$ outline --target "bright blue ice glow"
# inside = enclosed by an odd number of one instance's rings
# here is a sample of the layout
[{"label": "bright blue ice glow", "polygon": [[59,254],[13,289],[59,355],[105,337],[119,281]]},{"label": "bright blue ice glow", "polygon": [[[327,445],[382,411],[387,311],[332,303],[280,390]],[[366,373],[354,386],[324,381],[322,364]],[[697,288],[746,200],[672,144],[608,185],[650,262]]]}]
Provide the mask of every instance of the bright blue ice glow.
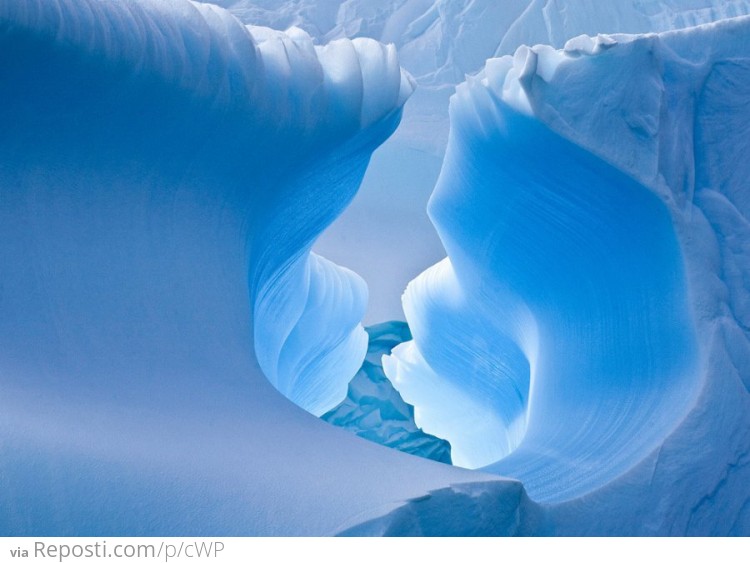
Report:
[{"label": "bright blue ice glow", "polygon": [[[747,196],[749,17],[661,35],[576,37],[561,50],[522,47],[513,58],[494,59],[454,97],[450,147],[430,210],[449,257],[410,284],[404,304],[415,338],[383,360],[384,369],[414,408],[417,425],[453,442],[456,463],[488,469],[471,472],[374,445],[312,416],[341,400],[366,351],[366,336],[360,325],[368,290],[357,275],[309,252],[319,234],[352,199],[373,150],[395,129],[413,85],[392,48],[364,38],[320,44],[295,27],[285,32],[245,26],[222,8],[186,0],[0,0],[0,534],[29,536],[384,534],[746,534],[750,527],[750,306],[750,200]],[[447,61],[463,49],[439,23],[441,15],[455,16],[460,38],[477,34],[467,22],[499,13],[476,1],[463,13],[459,2],[408,0],[382,32],[418,35],[404,48],[415,63],[432,47]],[[568,2],[522,4],[513,4],[536,23],[533,35],[564,40],[573,21],[597,28],[585,1],[561,20],[540,18]],[[657,21],[700,22],[745,11],[700,0],[684,13],[665,0],[648,6]],[[442,98],[459,65],[423,68]],[[422,252],[395,229],[382,239],[409,254]],[[435,162],[384,152],[382,166]],[[357,18],[364,6],[341,15],[378,27],[384,21]],[[521,36],[513,25],[503,43]],[[294,2],[299,11],[322,2]],[[380,269],[387,277],[399,261]]]},{"label": "bright blue ice glow", "polygon": [[[511,455],[485,469],[521,479],[534,500],[561,500],[599,486],[627,469],[674,427],[694,397],[696,386],[696,348],[686,301],[682,259],[667,209],[651,192],[611,166],[559,137],[540,123],[487,96],[483,88],[462,87],[452,105],[454,127],[442,174],[430,204],[430,212],[451,260],[414,282],[405,296],[405,307],[418,350],[435,375],[423,386],[402,390],[398,375],[395,386],[419,407],[449,403],[453,387],[460,387],[481,413],[499,413],[505,424],[504,432],[477,437],[472,418],[443,421],[455,427],[446,437],[470,467],[485,465],[512,451]],[[428,431],[439,431],[418,415],[416,420]]]}]

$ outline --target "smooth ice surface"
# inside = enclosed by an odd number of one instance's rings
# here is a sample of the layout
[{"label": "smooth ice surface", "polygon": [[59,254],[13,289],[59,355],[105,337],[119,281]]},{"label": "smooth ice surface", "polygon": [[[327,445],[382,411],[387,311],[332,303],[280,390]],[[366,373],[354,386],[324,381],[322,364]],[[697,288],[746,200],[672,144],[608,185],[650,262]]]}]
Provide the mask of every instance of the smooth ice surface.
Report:
[{"label": "smooth ice surface", "polygon": [[228,8],[243,21],[283,29],[297,25],[321,43],[344,37],[369,37],[397,46],[401,63],[419,85],[404,109],[404,118],[396,133],[375,154],[357,198],[316,243],[315,250],[322,255],[357,272],[368,284],[370,296],[366,324],[403,317],[399,297],[410,280],[446,255],[424,210],[437,178],[449,131],[448,104],[457,84],[483,68],[487,59],[512,54],[521,45],[547,44],[561,49],[568,40],[583,34],[657,32],[686,27],[750,13],[750,1],[741,0],[376,0],[211,0]]},{"label": "smooth ice surface", "polygon": [[[398,347],[383,362],[387,376],[406,400],[415,404],[415,420],[420,426],[451,441],[454,463],[463,467],[477,468],[495,461],[516,447],[524,433],[528,390],[529,363],[517,345],[503,334],[503,317],[499,321],[492,314],[494,303],[477,300],[469,310],[470,299],[456,279],[450,261],[446,259],[426,272],[411,284],[408,295],[417,297],[405,301],[407,317],[420,323],[414,328],[422,334],[419,342],[425,342],[424,333],[437,345],[429,363],[422,357],[422,348],[411,342]],[[503,362],[493,361],[502,356]],[[438,358],[446,363],[438,363]]]},{"label": "smooth ice surface", "polygon": [[394,347],[412,339],[407,323],[399,321],[390,321],[365,328],[369,338],[367,354],[362,366],[349,384],[346,398],[338,405],[320,417],[325,421],[348,430],[365,439],[411,454],[441,462],[451,464],[451,447],[448,441],[423,432],[415,423],[413,406],[405,402],[384,374],[382,363]]},{"label": "smooth ice surface", "polygon": [[[463,89],[454,101],[455,135],[448,161],[431,203],[431,212],[451,258],[439,271],[408,290],[404,303],[420,352],[431,369],[447,380],[447,389],[440,394],[433,377],[423,389],[411,389],[410,396],[447,404],[457,386],[484,410],[503,416],[507,431],[466,445],[457,437],[452,441],[474,467],[488,464],[521,445],[500,469],[520,475],[533,498],[572,495],[606,482],[659,442],[683,414],[696,389],[695,345],[687,308],[681,256],[666,208],[655,196],[617,170],[562,139],[542,125],[487,99],[472,97]],[[447,422],[473,437],[477,431],[472,419],[457,417]],[[504,447],[490,460],[481,443],[496,441]],[[475,138],[474,131],[499,131]],[[559,452],[576,452],[568,462]]]},{"label": "smooth ice surface", "polygon": [[[737,155],[748,150],[746,135],[750,18],[742,18],[660,35],[579,37],[559,51],[544,46],[520,48],[514,56],[489,61],[484,71],[460,86],[451,106],[452,132],[446,159],[428,209],[450,257],[413,281],[403,300],[414,341],[395,349],[385,371],[414,406],[417,422],[427,431],[438,431],[418,415],[450,400],[458,387],[481,409],[497,408],[511,431],[484,435],[497,448],[517,438],[512,415],[523,408],[525,429],[511,453],[484,469],[520,479],[534,501],[561,503],[553,510],[560,533],[747,533],[749,418],[747,375],[750,365],[746,313],[748,278],[745,163]],[[486,461],[471,427],[458,420],[456,435],[446,434],[456,454]],[[528,364],[516,360],[519,350]],[[638,519],[645,509],[652,517]]]}]

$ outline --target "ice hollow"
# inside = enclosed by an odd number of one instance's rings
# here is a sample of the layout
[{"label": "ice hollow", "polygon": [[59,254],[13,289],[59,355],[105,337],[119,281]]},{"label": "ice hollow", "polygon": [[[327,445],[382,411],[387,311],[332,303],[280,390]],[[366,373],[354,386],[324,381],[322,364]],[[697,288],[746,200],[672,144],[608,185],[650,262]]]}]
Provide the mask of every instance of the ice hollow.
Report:
[{"label": "ice hollow", "polygon": [[[447,402],[455,386],[471,397],[479,410],[504,418],[502,429],[463,443],[460,432],[475,434],[474,419],[460,416],[445,422],[453,425],[455,458],[461,450],[471,467],[479,467],[512,453],[490,469],[520,478],[533,498],[560,499],[605,482],[634,463],[676,424],[695,395],[697,370],[694,337],[686,299],[682,257],[666,207],[654,194],[615,168],[569,142],[531,118],[520,115],[504,103],[469,91],[469,87],[460,90],[453,103],[454,127],[446,165],[429,207],[451,261],[435,267],[436,273],[412,284],[404,299],[419,353],[437,377],[427,383],[435,402]],[[437,394],[437,387],[444,384],[447,395]]]}]

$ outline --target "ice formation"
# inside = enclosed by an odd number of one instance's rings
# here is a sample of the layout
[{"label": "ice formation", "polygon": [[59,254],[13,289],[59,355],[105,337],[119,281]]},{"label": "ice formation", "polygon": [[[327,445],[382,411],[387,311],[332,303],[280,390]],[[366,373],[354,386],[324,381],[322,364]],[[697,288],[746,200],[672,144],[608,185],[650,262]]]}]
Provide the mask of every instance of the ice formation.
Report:
[{"label": "ice formation", "polygon": [[[106,210],[133,208],[144,197],[154,197],[152,215],[170,212],[171,205],[185,207],[185,213],[234,225],[244,235],[223,251],[236,254],[243,279],[249,274],[257,360],[272,383],[301,406],[319,415],[337,402],[332,389],[342,390],[365,356],[366,336],[359,324],[366,301],[366,286],[353,274],[307,252],[315,238],[354,195],[371,152],[393,129],[413,85],[399,67],[395,50],[368,39],[342,40],[317,48],[303,31],[293,30],[286,34],[261,28],[249,29],[220,7],[182,2],[83,2],[3,2],[4,42],[18,57],[4,59],[4,83],[15,85],[3,91],[5,161],[22,160],[3,182],[17,185],[16,194],[35,188],[36,197],[60,208],[43,229],[75,234],[82,220],[67,210],[76,206],[100,217],[98,226],[111,225],[112,249],[123,246],[112,233],[118,228],[129,245],[139,234],[123,235],[138,226],[111,219],[97,208],[102,205],[84,186],[107,186],[113,194]],[[121,260],[116,269],[90,255],[92,273],[106,272],[108,276],[125,272],[126,255],[112,254]],[[8,233],[18,226],[22,195],[6,204]],[[197,301],[177,319],[208,318],[208,307]],[[205,238],[196,248],[210,246],[210,239],[228,234],[195,229],[190,238]],[[171,215],[150,230],[184,227]],[[55,200],[64,189],[81,194],[69,205]],[[75,302],[104,290],[86,287],[84,279]],[[167,191],[163,184],[178,191],[175,200],[151,195]],[[209,273],[190,275],[205,284],[212,284]],[[6,315],[12,320],[24,310],[24,303],[14,302],[20,312]],[[239,306],[239,314],[249,316],[249,307]],[[331,377],[310,378],[311,370]],[[280,148],[293,137],[294,147]],[[19,253],[22,242],[17,241],[12,252]],[[87,80],[70,80],[76,73]]]},{"label": "ice formation", "polygon": [[425,433],[414,424],[414,407],[405,402],[385,375],[381,365],[383,357],[389,355],[394,347],[412,338],[407,324],[399,321],[390,321],[365,328],[369,338],[367,354],[362,366],[349,384],[346,399],[321,417],[325,421],[344,428],[365,439],[415,455],[451,465],[451,446],[446,440]]},{"label": "ice formation", "polygon": [[293,25],[301,27],[321,43],[344,37],[368,37],[396,45],[402,66],[413,75],[418,87],[404,108],[404,117],[395,134],[375,152],[358,196],[316,243],[315,251],[357,272],[368,283],[369,301],[365,320],[370,324],[403,316],[399,297],[407,283],[419,273],[446,256],[424,209],[437,179],[449,132],[448,100],[465,76],[480,71],[488,58],[513,54],[520,45],[547,44],[561,49],[568,40],[582,34],[663,32],[750,13],[750,1],[740,0],[325,0],[212,0],[227,7],[243,21],[283,29]]},{"label": "ice formation", "polygon": [[[451,440],[454,452],[489,471],[519,479],[533,501],[554,504],[556,533],[747,533],[750,528],[748,489],[750,432],[747,302],[748,254],[746,163],[739,156],[749,149],[744,131],[750,91],[750,52],[747,41],[750,18],[739,18],[661,35],[577,37],[559,51],[545,46],[519,48],[513,56],[488,61],[484,71],[461,85],[451,103],[452,132],[443,169],[428,209],[450,257],[411,282],[403,303],[415,340],[396,348],[384,367],[397,389],[416,406],[416,420],[428,433],[443,429],[419,415],[445,403],[458,387],[478,410],[495,411],[505,419],[502,433],[488,426],[483,450],[472,426],[458,419]],[[492,446],[500,461],[488,465]]]},{"label": "ice formation", "polygon": [[[329,534],[375,508],[451,483],[490,479],[374,445],[316,419],[284,398],[269,382],[301,404],[321,413],[341,400],[366,351],[366,335],[358,324],[364,308],[364,286],[353,274],[307,252],[313,240],[352,197],[372,151],[394,128],[411,85],[399,68],[394,51],[371,40],[344,40],[319,48],[298,29],[283,33],[245,26],[221,8],[182,1],[0,0],[0,414],[0,531],[5,535],[180,535]],[[319,389],[338,378],[337,398]],[[306,376],[312,369],[325,377],[314,381]]]},{"label": "ice formation", "polygon": [[[487,466],[482,472],[440,464],[369,443],[313,417],[338,404],[366,354],[365,285],[354,273],[310,252],[315,240],[352,199],[372,153],[396,127],[412,85],[394,50],[371,39],[317,41],[295,26],[285,32],[246,26],[223,8],[180,0],[0,0],[0,508],[0,529],[5,535],[510,534],[748,534],[750,526],[748,327],[747,120],[750,77],[749,22],[745,17],[663,35],[575,37],[561,50],[539,46],[488,63],[484,72],[460,87],[452,105],[453,134],[430,210],[449,257],[411,283],[405,303],[416,341],[397,349],[384,363],[426,430],[454,415],[467,418],[444,433],[462,464]],[[536,30],[557,48],[577,32],[646,31],[746,13],[746,3],[696,0],[686,12],[668,2],[636,2],[648,27],[631,27],[625,8],[609,14],[600,2],[513,2],[518,22],[542,13],[544,24],[507,28]],[[415,61],[436,44],[448,63],[462,60],[462,47],[443,26],[463,19],[460,33],[485,37],[466,24],[472,14],[492,25],[494,3],[470,2],[451,19],[442,14],[460,3],[415,1],[386,3],[398,18],[355,16],[373,3],[346,2],[347,34],[385,23],[380,39],[414,34],[414,47],[402,41],[403,61]],[[461,77],[440,63],[440,97]],[[338,4],[299,2],[296,9],[330,7]],[[434,74],[411,67],[420,82]],[[436,403],[450,391],[450,409]]]}]

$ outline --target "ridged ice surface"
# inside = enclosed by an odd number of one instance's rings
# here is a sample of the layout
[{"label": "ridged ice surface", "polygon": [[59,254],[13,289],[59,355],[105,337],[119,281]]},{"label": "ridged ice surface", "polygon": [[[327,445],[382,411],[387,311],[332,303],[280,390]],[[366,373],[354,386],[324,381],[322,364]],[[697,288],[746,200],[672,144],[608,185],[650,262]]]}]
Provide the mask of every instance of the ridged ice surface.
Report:
[{"label": "ridged ice surface", "polygon": [[[451,403],[414,409],[440,423],[460,414],[455,436],[469,465],[512,453],[486,472],[474,472],[392,452],[325,424],[288,400],[320,413],[340,400],[366,352],[366,335],[359,326],[366,290],[357,275],[309,252],[316,238],[353,197],[372,152],[394,129],[412,86],[391,48],[366,39],[325,43],[294,27],[286,32],[247,27],[221,8],[179,0],[0,0],[0,530],[4,535],[501,534],[747,534],[750,529],[749,466],[747,207],[748,22],[739,20],[661,36],[574,38],[563,52],[537,46],[491,64],[456,97],[454,137],[431,211],[450,257],[411,285],[406,303],[417,343],[393,355],[396,376],[413,374],[434,400],[451,388]],[[354,34],[385,22],[378,7],[399,9],[380,37],[415,37],[413,49],[399,42],[414,65],[425,52],[441,54],[430,69],[411,68],[424,84],[434,75],[438,102],[465,68],[450,61],[484,61],[483,51],[465,53],[450,37],[474,37],[494,49],[506,34],[488,38],[469,22],[492,24],[497,3],[345,3],[340,16]],[[652,22],[683,26],[742,13],[744,2],[635,3]],[[517,4],[513,21],[562,9],[565,33],[612,31],[605,24],[631,21],[624,11],[607,12],[603,3],[578,3],[586,28],[574,25],[572,2]],[[393,176],[399,164],[419,165],[406,184],[393,180],[393,192],[406,197],[428,166],[411,151],[383,160]],[[423,256],[415,240],[389,228],[390,249]],[[440,125],[407,135],[440,145]],[[333,3],[296,3],[325,20]],[[380,217],[408,218],[394,196]],[[384,278],[397,270],[362,252]],[[560,47],[570,36],[539,35]]]},{"label": "ridged ice surface", "polygon": [[382,366],[383,359],[389,355],[394,347],[412,338],[407,324],[399,321],[391,321],[365,328],[369,338],[367,354],[362,365],[349,384],[346,398],[338,405],[320,417],[327,422],[346,429],[367,440],[408,453],[451,465],[451,448],[448,441],[426,433],[415,425],[413,406],[405,402],[385,375]]},{"label": "ridged ice surface", "polygon": [[[261,28],[249,29],[221,8],[185,3],[7,2],[2,5],[6,42],[24,50],[15,61],[5,60],[6,85],[16,81],[18,87],[5,90],[6,144],[19,139],[28,143],[42,126],[53,127],[54,134],[40,140],[37,153],[59,161],[67,158],[61,144],[71,153],[68,170],[94,168],[91,161],[113,157],[106,152],[119,141],[126,145],[127,159],[149,158],[151,167],[161,170],[193,157],[190,168],[223,181],[227,195],[211,194],[247,209],[249,226],[245,229],[251,256],[250,273],[254,303],[255,342],[261,366],[278,389],[308,410],[322,412],[343,397],[348,380],[363,358],[366,338],[359,324],[366,301],[366,287],[355,275],[305,252],[317,235],[353,196],[371,150],[391,129],[412,86],[401,72],[393,47],[384,47],[371,40],[341,41],[315,48],[309,36],[299,30],[284,34]],[[371,126],[372,130],[331,157],[331,149]],[[88,84],[64,79],[70,72],[89,73]],[[311,370],[333,374],[322,385],[308,376]],[[282,140],[295,138],[295,147],[283,152],[276,148]],[[275,214],[260,212],[263,206],[270,209],[283,201],[287,208]],[[27,60],[39,65],[39,74],[29,73]],[[280,302],[278,293],[294,295]],[[89,162],[80,163],[81,152]],[[58,89],[52,96],[45,88]]]},{"label": "ridged ice surface", "polygon": [[[694,396],[697,371],[694,341],[687,305],[681,255],[666,208],[652,193],[620,172],[564,140],[541,125],[488,98],[471,97],[465,89],[454,100],[453,115],[457,124],[450,150],[461,150],[459,162],[449,159],[431,203],[431,212],[450,255],[450,263],[436,266],[438,272],[411,286],[405,297],[405,311],[413,326],[417,348],[432,370],[473,398],[479,409],[504,419],[505,432],[477,437],[475,421],[458,416],[450,421],[457,434],[464,426],[473,439],[465,447],[457,435],[452,441],[473,468],[488,464],[513,451],[502,467],[521,477],[532,497],[553,498],[582,492],[581,487],[599,486],[634,462],[668,433]],[[419,406],[435,393],[434,402],[448,402],[452,392],[440,392],[436,381],[426,380],[424,388],[410,388],[411,377],[397,377],[394,385]],[[502,132],[476,138],[475,132],[492,128]],[[496,441],[496,449],[481,444]]]},{"label": "ridged ice surface", "polygon": [[[484,449],[469,418],[441,419],[441,425],[456,424],[451,440],[456,461],[462,455],[472,466],[489,464],[491,453],[503,458],[484,469],[520,479],[533,500],[548,502],[570,501],[573,512],[587,506],[650,506],[650,495],[662,498],[662,505],[648,524],[587,520],[586,529],[629,530],[734,531],[747,529],[747,491],[742,482],[747,474],[748,404],[747,275],[745,162],[736,155],[748,149],[743,127],[747,117],[748,19],[742,18],[664,35],[578,37],[559,52],[549,47],[520,48],[514,56],[489,61],[484,71],[460,87],[451,104],[452,129],[448,152],[429,210],[450,258],[413,281],[403,300],[415,340],[396,349],[385,370],[407,401],[415,403],[416,420],[429,432],[439,430],[419,415],[447,402],[457,387],[478,410],[497,413],[504,427],[486,427]],[[714,509],[728,514],[721,524],[705,516]],[[598,489],[596,500],[572,500]],[[720,490],[725,506],[714,500],[712,490]],[[677,474],[689,481],[677,487]]]}]

